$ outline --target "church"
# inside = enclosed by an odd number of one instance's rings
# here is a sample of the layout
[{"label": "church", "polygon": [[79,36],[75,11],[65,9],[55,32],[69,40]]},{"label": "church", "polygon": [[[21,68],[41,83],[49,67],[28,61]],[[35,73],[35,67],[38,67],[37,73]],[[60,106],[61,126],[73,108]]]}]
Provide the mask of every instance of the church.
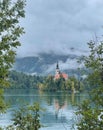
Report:
[{"label": "church", "polygon": [[58,62],[57,62],[55,75],[54,78],[56,80],[60,78],[64,78],[66,81],[68,79],[68,75],[65,73],[63,73],[60,71]]}]

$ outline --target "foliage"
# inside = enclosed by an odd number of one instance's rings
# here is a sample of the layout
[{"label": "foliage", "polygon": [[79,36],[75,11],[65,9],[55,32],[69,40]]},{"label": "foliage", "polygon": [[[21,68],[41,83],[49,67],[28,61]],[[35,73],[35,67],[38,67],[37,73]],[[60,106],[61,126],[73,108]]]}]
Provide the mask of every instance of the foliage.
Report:
[{"label": "foliage", "polygon": [[9,80],[11,83],[11,87],[9,88],[34,88],[45,91],[59,91],[63,90],[66,91],[64,90],[75,91],[73,90],[79,91],[83,91],[85,89],[84,86],[83,81],[80,81],[78,80],[74,77],[70,77],[66,80],[63,78],[62,77],[56,80],[54,80],[54,76],[51,75],[47,76],[39,76],[26,74],[21,72],[11,71],[10,70],[9,76]]},{"label": "foliage", "polygon": [[2,130],[4,129],[0,127],[0,130]]},{"label": "foliage", "polygon": [[81,107],[79,112],[78,113],[82,115],[80,122],[78,126],[78,130],[102,130],[103,128],[103,115],[101,114],[101,110],[97,109],[95,105],[95,107],[91,107],[90,103],[91,105],[90,101],[86,100],[88,101],[84,101]]},{"label": "foliage", "polygon": [[39,88],[40,90],[49,91],[66,91],[67,90],[72,91],[76,90],[77,91],[82,91],[84,89],[83,86],[82,82],[80,82],[74,77],[68,77],[70,78],[66,80],[62,77],[60,77],[60,78],[55,80],[54,77],[55,76],[47,76],[44,80],[44,82],[43,83],[39,83]]},{"label": "foliage", "polygon": [[39,116],[41,108],[40,107],[38,103],[34,103],[32,106],[28,106],[28,107],[25,106],[21,108],[17,111],[14,113],[13,123],[14,124],[9,126],[5,129],[8,130],[37,130],[42,126],[40,122],[40,114]]},{"label": "foliage", "polygon": [[11,70],[9,74],[9,78],[10,84],[11,82],[10,88],[37,88],[37,87],[39,83],[39,82],[43,82],[44,78],[45,77],[40,76],[30,75],[20,72],[12,71]]},{"label": "foliage", "polygon": [[5,103],[3,93],[3,89],[0,89],[0,113],[5,113],[6,107],[7,109],[7,104]]},{"label": "foliage", "polygon": [[74,91],[74,90],[78,91],[82,91],[84,90],[84,86],[83,81],[80,81],[78,80],[74,77],[70,77],[66,80],[63,78],[62,77],[56,80],[54,80],[54,76],[51,75],[47,76],[39,76],[26,74],[21,72],[11,71],[10,70],[9,76],[9,80],[11,84],[10,86],[12,86],[9,88],[35,88],[40,90],[49,91],[59,91],[63,90],[66,91],[64,90]]},{"label": "foliage", "polygon": [[103,43],[102,41],[97,43],[92,41],[89,43],[88,43],[90,50],[90,55],[88,57],[84,57],[84,61],[85,65],[90,71],[91,72],[88,76],[87,80],[90,85],[91,85],[90,98],[88,101],[84,101],[81,105],[79,110],[77,114],[81,115],[81,118],[79,122],[78,123],[78,130],[102,130],[103,128]]},{"label": "foliage", "polygon": [[15,55],[16,55],[16,51],[14,49],[18,47],[19,45],[20,47],[20,43],[18,39],[20,36],[21,35],[24,33],[23,28],[19,26],[19,22],[20,18],[24,17],[25,15],[23,14],[25,14],[24,10],[25,2],[23,0],[19,0],[15,3],[12,3],[11,0],[1,0],[0,3],[0,86],[7,86],[8,80],[7,81],[8,71],[11,67],[14,61]]},{"label": "foliage", "polygon": [[[22,0],[17,0],[17,2],[13,3],[12,4],[11,0],[0,0],[0,88],[3,88],[4,87],[9,85],[8,78],[8,74],[9,70],[12,65],[13,64],[16,53],[15,49],[19,46],[20,46],[19,37],[24,33],[23,28],[19,26],[19,22],[20,18],[24,17],[25,12],[24,10],[25,2]],[[4,99],[2,90],[0,89],[0,113],[3,112],[6,107],[6,105],[3,99]]]}]

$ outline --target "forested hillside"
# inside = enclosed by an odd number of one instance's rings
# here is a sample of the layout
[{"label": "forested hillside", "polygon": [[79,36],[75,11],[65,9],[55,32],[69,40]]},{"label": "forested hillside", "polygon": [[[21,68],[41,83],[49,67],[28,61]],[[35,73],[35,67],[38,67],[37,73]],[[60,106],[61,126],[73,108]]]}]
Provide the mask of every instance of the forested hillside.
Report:
[{"label": "forested hillside", "polygon": [[39,76],[37,76],[33,75],[35,76],[25,74],[21,72],[11,71],[9,74],[9,78],[11,85],[10,83],[10,88],[37,88],[37,86],[39,82],[43,82],[43,81],[45,77]]},{"label": "forested hillside", "polygon": [[9,79],[11,84],[10,83],[10,88],[18,88],[18,89],[22,88],[29,89],[33,88],[34,89],[38,89],[44,91],[67,91],[67,90],[72,92],[73,91],[82,91],[88,88],[87,87],[86,85],[85,87],[86,83],[85,85],[85,80],[81,79],[82,80],[75,78],[77,77],[69,77],[66,81],[65,79],[61,77],[60,79],[56,80],[54,80],[54,76],[51,75],[47,76],[40,76],[32,75],[28,75],[22,72],[10,71],[9,75]]}]

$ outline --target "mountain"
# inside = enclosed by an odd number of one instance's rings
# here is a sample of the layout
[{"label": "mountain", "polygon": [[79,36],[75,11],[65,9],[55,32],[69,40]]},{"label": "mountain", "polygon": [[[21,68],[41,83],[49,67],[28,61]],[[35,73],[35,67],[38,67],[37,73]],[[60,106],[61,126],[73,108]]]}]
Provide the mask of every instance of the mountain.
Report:
[{"label": "mountain", "polygon": [[77,72],[77,69],[79,66],[77,62],[77,59],[81,56],[78,56],[74,54],[67,54],[67,55],[50,53],[46,54],[48,53],[41,53],[36,56],[32,56],[19,58],[16,58],[16,61],[13,68],[15,70],[27,73],[41,75],[53,74],[55,73],[56,63],[59,62],[59,66],[61,71],[68,73],[68,74]]}]

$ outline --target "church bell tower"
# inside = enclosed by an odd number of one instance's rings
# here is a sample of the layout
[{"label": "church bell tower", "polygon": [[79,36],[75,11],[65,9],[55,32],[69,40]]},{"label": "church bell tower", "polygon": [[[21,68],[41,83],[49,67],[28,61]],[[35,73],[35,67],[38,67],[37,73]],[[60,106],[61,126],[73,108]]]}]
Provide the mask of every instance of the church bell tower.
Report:
[{"label": "church bell tower", "polygon": [[60,74],[59,65],[57,61],[56,70],[56,74]]}]

